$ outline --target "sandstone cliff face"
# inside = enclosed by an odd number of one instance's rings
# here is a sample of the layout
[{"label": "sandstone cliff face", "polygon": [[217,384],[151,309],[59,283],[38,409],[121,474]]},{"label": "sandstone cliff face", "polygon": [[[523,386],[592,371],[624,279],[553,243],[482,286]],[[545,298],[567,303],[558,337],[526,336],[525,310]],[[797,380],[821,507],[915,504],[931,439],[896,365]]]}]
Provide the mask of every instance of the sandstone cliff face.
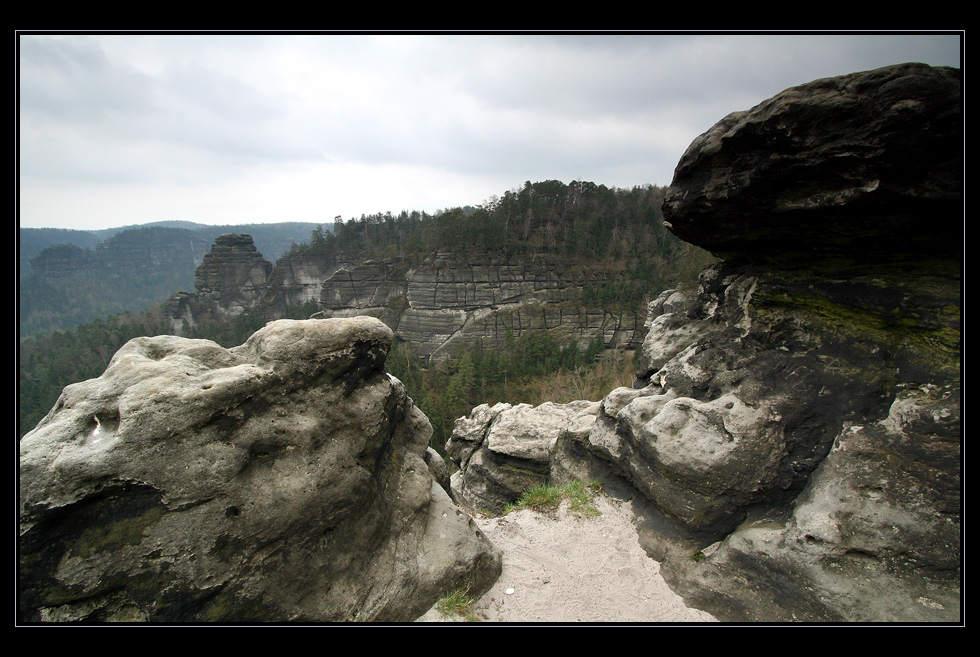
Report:
[{"label": "sandstone cliff face", "polygon": [[277,261],[271,275],[270,286],[275,295],[270,304],[275,310],[282,311],[289,305],[302,305],[312,301],[319,303],[323,282],[335,273],[340,265],[335,259],[303,254],[286,256]]},{"label": "sandstone cliff face", "polygon": [[[636,386],[615,390],[603,400],[588,433],[567,426],[548,453],[550,479],[599,475],[619,484],[642,511],[644,542],[670,584],[692,604],[728,621],[956,621],[960,613],[961,506],[960,435],[961,380],[962,130],[958,70],[908,64],[815,82],[790,89],[750,110],[731,115],[696,140],[682,158],[664,204],[665,217],[676,233],[725,259],[703,271],[696,298],[658,299],[642,350]],[[475,414],[458,425],[454,441],[473,436],[467,454],[493,449],[486,437],[493,421]]]},{"label": "sandstone cliff face", "polygon": [[320,299],[323,316],[371,315],[380,318],[409,343],[423,362],[433,362],[457,356],[460,351],[479,341],[489,348],[503,348],[508,330],[515,339],[527,332],[550,330],[566,340],[578,342],[583,350],[594,337],[601,336],[608,347],[633,348],[639,346],[644,332],[643,319],[630,312],[611,312],[583,307],[581,301],[583,287],[598,280],[583,274],[563,273],[524,263],[502,264],[487,260],[460,265],[437,253],[421,266],[411,267],[401,260],[373,261],[342,266],[323,283]]},{"label": "sandstone cliff face", "polygon": [[200,293],[217,301],[216,307],[224,311],[225,315],[236,316],[254,306],[267,290],[273,265],[262,257],[255,247],[250,235],[227,234],[218,237],[211,249],[195,272],[195,287]]},{"label": "sandstone cliff face", "polygon": [[414,266],[402,259],[356,262],[300,255],[283,257],[274,267],[260,256],[247,235],[226,235],[219,238],[197,272],[195,283],[198,293],[175,293],[163,307],[176,334],[208,321],[232,318],[249,312],[272,318],[280,316],[287,306],[318,300],[321,309],[316,318],[371,316],[381,320],[409,345],[425,365],[457,356],[460,351],[480,341],[488,348],[503,348],[508,333],[516,340],[527,332],[552,331],[564,342],[576,341],[582,350],[599,335],[609,348],[638,348],[646,331],[645,318],[632,311],[612,311],[583,307],[583,288],[607,281],[609,272],[576,273],[555,271],[545,265],[521,262],[505,264],[486,259],[462,265],[439,251],[422,263]]},{"label": "sandstone cliff face", "polygon": [[20,442],[20,618],[24,621],[408,621],[419,616],[447,591],[465,583],[482,592],[500,573],[500,556],[438,482],[447,479],[427,450],[431,427],[397,381],[382,369],[393,335],[385,325],[371,318],[272,322],[237,348],[225,349],[212,342],[169,336],[134,339],[117,352],[102,377],[68,386],[48,416]]}]

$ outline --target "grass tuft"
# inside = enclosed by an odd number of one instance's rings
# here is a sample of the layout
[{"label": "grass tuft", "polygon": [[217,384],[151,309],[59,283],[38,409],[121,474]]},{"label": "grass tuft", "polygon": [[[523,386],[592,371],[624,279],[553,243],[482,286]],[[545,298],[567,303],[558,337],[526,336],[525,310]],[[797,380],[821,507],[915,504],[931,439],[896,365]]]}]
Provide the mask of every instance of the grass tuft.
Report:
[{"label": "grass tuft", "polygon": [[525,491],[515,504],[504,507],[504,515],[515,509],[531,509],[541,512],[549,511],[558,508],[563,500],[569,500],[569,510],[576,516],[594,517],[601,514],[593,504],[596,495],[601,494],[602,490],[602,483],[597,480],[586,482],[575,480],[559,487],[543,485],[535,485]]},{"label": "grass tuft", "polygon": [[544,511],[557,507],[561,503],[562,493],[560,489],[541,484],[533,486],[525,491],[518,500],[516,504],[517,508],[528,508],[540,511]]},{"label": "grass tuft", "polygon": [[468,622],[479,622],[481,619],[474,607],[476,601],[471,594],[469,587],[460,587],[455,590],[441,599],[436,604],[436,610],[442,615],[448,617],[459,617]]}]

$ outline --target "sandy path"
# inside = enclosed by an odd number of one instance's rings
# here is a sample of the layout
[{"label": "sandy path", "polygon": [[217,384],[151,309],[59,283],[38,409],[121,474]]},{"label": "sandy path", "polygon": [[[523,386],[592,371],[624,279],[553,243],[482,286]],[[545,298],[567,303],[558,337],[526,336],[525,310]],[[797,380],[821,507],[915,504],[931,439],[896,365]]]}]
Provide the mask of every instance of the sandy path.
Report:
[{"label": "sandy path", "polygon": [[[476,517],[476,522],[491,541],[503,551],[503,571],[495,586],[474,605],[483,622],[542,623],[685,623],[716,622],[715,618],[705,612],[687,607],[682,599],[668,588],[659,571],[659,563],[650,559],[641,548],[628,503],[622,503],[600,495],[595,504],[602,516],[578,519],[564,508],[549,514],[526,510],[513,511],[501,518]],[[444,618],[433,608],[417,622],[458,622],[461,618]]]}]

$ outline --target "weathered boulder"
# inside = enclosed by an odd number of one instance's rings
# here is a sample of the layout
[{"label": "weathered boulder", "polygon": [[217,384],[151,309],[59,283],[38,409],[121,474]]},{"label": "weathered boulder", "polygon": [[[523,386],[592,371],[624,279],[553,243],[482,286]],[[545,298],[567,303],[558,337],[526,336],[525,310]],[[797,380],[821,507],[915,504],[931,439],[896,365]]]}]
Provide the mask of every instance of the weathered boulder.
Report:
[{"label": "weathered boulder", "polygon": [[683,312],[687,310],[693,302],[692,295],[687,292],[676,289],[669,289],[664,291],[655,299],[649,302],[647,310],[647,320],[644,324],[648,327],[660,316],[666,314]]},{"label": "weathered boulder", "polygon": [[786,262],[834,257],[867,262],[872,259],[920,258],[935,255],[958,258],[963,231],[961,197],[963,134],[959,69],[910,63],[810,82],[785,91],[747,111],[730,114],[698,138],[687,149],[678,164],[662,210],[671,230],[679,237],[727,259]]},{"label": "weathered boulder", "polygon": [[101,377],[68,386],[48,416],[20,442],[20,618],[25,621],[409,621],[419,616],[447,591],[463,583],[485,591],[500,573],[500,554],[453,503],[428,466],[429,423],[383,366],[393,335],[385,325],[371,318],[271,322],[239,347],[225,349],[210,341],[164,336],[133,339],[118,351]]},{"label": "weathered boulder", "polygon": [[688,347],[699,336],[697,332],[712,329],[688,321],[686,312],[694,300],[689,294],[676,290],[666,290],[648,305],[647,334],[640,348],[638,363],[637,380],[633,387],[644,387],[649,381],[650,375],[656,372],[670,359]]},{"label": "weathered boulder", "polygon": [[[779,505],[796,497],[843,427],[883,415],[901,386],[922,382],[955,387],[958,374],[958,287],[955,278],[944,281],[931,279],[915,293],[909,280],[903,293],[871,280],[851,279],[842,284],[811,277],[732,268],[725,265],[706,270],[698,299],[687,315],[663,315],[654,323],[644,347],[647,386],[637,390],[619,392],[607,398],[589,440],[594,452],[607,454],[648,497],[693,530],[727,532],[743,521],[752,507]],[[924,297],[928,288],[932,300],[912,313],[901,308]]]},{"label": "weathered boulder", "polygon": [[598,402],[575,401],[568,404],[545,403],[540,405],[498,403],[492,407],[486,404],[479,405],[467,416],[457,419],[453,432],[446,446],[447,452],[458,467],[451,480],[453,498],[469,509],[498,512],[515,501],[531,486],[549,483],[552,455],[561,437],[569,432],[588,432],[598,411]]},{"label": "weathered boulder", "polygon": [[698,559],[685,562],[683,578],[693,604],[718,610],[725,617],[760,621],[955,622],[960,616],[961,531],[960,466],[960,398],[955,390],[925,385],[903,387],[884,418],[842,428],[786,520],[755,519],[702,551]]}]

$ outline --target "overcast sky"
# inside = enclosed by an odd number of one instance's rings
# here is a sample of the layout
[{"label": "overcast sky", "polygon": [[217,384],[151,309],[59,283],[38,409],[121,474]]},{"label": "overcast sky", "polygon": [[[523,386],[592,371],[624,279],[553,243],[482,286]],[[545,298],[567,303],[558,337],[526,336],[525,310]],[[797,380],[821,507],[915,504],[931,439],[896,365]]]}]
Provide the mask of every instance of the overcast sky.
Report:
[{"label": "overcast sky", "polygon": [[295,221],[332,223],[334,217],[475,205],[529,181],[578,179],[623,188],[647,184],[668,185],[680,156],[695,137],[732,111],[747,109],[787,88],[816,79],[910,61],[960,67],[960,35],[796,34],[487,35],[201,34],[119,34],[19,35],[19,218],[21,227],[103,228],[165,220],[186,220],[210,224]]}]

